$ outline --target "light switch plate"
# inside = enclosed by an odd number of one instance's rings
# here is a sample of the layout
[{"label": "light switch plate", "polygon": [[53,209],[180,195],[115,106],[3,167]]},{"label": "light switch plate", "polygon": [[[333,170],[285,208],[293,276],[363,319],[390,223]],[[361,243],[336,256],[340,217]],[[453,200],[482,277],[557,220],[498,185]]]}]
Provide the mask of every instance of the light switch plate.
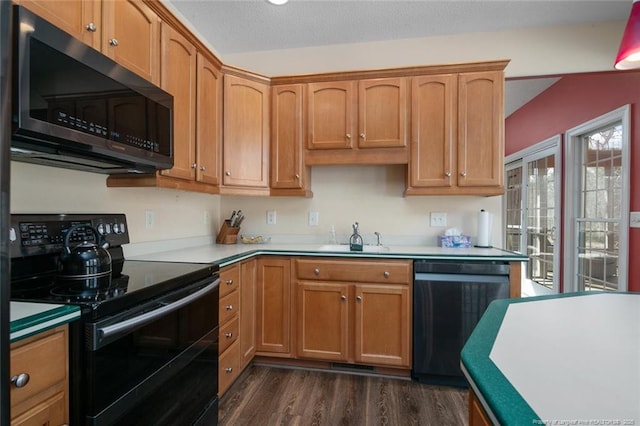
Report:
[{"label": "light switch plate", "polygon": [[629,226],[635,228],[640,228],[640,212],[630,212],[629,221]]}]

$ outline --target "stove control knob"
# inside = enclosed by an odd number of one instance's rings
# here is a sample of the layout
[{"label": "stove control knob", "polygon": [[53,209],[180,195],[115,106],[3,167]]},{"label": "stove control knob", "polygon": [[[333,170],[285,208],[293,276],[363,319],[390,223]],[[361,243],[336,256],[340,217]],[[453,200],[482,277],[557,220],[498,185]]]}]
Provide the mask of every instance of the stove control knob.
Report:
[{"label": "stove control knob", "polygon": [[118,223],[114,223],[113,226],[113,231],[115,234],[119,234],[121,233],[120,230],[120,225]]},{"label": "stove control knob", "polygon": [[97,229],[98,233],[102,235],[106,235],[107,233],[106,227],[105,224],[101,223],[97,226]]},{"label": "stove control knob", "polygon": [[17,237],[16,233],[15,228],[11,227],[9,230],[9,241],[13,242],[16,241]]}]

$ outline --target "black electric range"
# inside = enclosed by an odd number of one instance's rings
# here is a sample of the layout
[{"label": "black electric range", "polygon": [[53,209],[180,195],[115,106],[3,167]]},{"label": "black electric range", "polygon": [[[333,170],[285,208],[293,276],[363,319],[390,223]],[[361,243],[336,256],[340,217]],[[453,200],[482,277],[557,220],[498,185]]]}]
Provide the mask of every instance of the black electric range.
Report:
[{"label": "black electric range", "polygon": [[[81,308],[81,319],[69,324],[70,420],[71,425],[169,425],[178,424],[215,425],[217,421],[218,361],[218,295],[219,277],[217,265],[192,263],[141,261],[126,260],[122,246],[129,242],[128,226],[124,214],[15,214],[11,216],[9,238],[11,265],[11,300],[74,305]],[[71,232],[68,246],[86,244],[90,246],[107,243],[111,266],[110,273],[70,277],[64,275],[60,268],[65,238]]]}]

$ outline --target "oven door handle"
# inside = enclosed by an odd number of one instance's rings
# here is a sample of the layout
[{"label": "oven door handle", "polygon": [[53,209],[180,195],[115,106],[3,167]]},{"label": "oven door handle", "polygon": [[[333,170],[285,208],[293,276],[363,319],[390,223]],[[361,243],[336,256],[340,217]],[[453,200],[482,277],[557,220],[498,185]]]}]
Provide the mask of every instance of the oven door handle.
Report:
[{"label": "oven door handle", "polygon": [[185,306],[208,293],[220,285],[220,278],[217,278],[215,281],[203,288],[185,297],[165,306],[115,324],[103,327],[97,328],[93,345],[94,350],[101,346],[104,341],[109,339],[115,335],[125,334],[134,329],[142,326],[158,318],[181,308]]}]

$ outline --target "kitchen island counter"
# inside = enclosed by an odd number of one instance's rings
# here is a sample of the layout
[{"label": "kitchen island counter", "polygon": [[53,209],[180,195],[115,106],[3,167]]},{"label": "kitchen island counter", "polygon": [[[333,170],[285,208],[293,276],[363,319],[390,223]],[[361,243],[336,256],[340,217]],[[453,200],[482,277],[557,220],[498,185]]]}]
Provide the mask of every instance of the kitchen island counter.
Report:
[{"label": "kitchen island counter", "polygon": [[10,340],[12,343],[26,337],[34,335],[46,330],[52,328],[74,321],[80,317],[80,309],[76,306],[40,303],[20,302],[11,301],[10,304]]},{"label": "kitchen island counter", "polygon": [[476,397],[490,421],[495,424],[594,424],[631,425],[640,423],[640,294],[592,292],[545,296],[523,299],[506,299],[492,302],[464,347],[461,356],[462,368]]}]

